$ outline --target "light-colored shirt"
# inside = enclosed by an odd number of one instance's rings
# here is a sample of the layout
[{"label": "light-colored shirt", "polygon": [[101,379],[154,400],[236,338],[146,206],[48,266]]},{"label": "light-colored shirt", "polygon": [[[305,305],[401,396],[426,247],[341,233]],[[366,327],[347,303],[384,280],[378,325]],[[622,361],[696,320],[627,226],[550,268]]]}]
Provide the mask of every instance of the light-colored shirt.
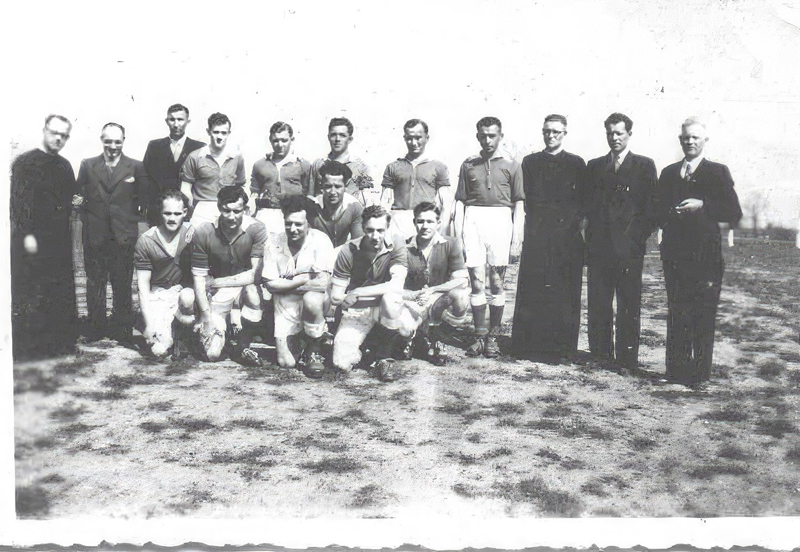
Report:
[{"label": "light-colored shirt", "polygon": [[286,233],[272,234],[270,238],[264,253],[264,267],[262,273],[263,279],[272,280],[282,278],[292,279],[296,274],[309,273],[332,272],[331,263],[333,259],[333,246],[329,238],[321,231],[310,228],[309,229],[303,244],[297,253],[293,254],[290,249]]},{"label": "light-colored shirt", "polygon": [[684,158],[682,166],[680,172],[681,178],[686,178],[687,167],[691,167],[690,174],[694,174],[697,168],[704,158],[702,154],[690,161]]}]

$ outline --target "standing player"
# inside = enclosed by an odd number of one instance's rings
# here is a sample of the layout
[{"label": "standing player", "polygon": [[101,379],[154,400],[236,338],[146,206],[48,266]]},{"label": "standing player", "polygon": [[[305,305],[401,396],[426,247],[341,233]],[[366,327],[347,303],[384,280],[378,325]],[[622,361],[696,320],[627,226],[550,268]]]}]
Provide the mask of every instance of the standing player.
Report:
[{"label": "standing player", "polygon": [[423,202],[431,202],[438,206],[442,215],[442,220],[449,222],[452,197],[449,191],[450,187],[448,169],[442,162],[428,158],[425,154],[429,136],[427,123],[419,119],[411,119],[405,123],[403,136],[407,149],[407,154],[388,165],[383,174],[381,203],[392,209],[392,232],[400,234],[407,238],[416,234],[413,208]]},{"label": "standing player", "polygon": [[363,207],[359,201],[345,191],[346,185],[352,174],[347,165],[334,161],[329,161],[320,168],[320,185],[321,193],[314,198],[309,214],[311,227],[325,233],[329,238],[335,247],[339,247],[349,240],[363,236],[361,217]]},{"label": "standing player", "polygon": [[219,215],[216,220],[197,225],[193,241],[192,264],[193,284],[197,308],[200,314],[202,345],[209,360],[214,361],[221,357],[225,341],[226,319],[236,307],[241,307],[241,321],[233,316],[230,321],[231,348],[233,358],[244,365],[261,366],[261,361],[256,352],[249,348],[253,333],[262,316],[260,293],[254,284],[256,267],[262,259],[267,232],[262,223],[244,214],[248,199],[246,192],[239,186],[224,186],[219,192],[217,202]]},{"label": "standing player", "polygon": [[229,186],[243,187],[246,181],[244,163],[241,153],[232,150],[227,144],[231,129],[231,123],[228,117],[221,113],[213,113],[208,119],[208,133],[210,140],[209,145],[194,151],[188,156],[181,170],[181,191],[193,201],[194,209],[191,219],[193,226],[198,227],[201,223],[214,221],[219,213],[217,209],[217,195],[222,188]]},{"label": "standing player", "polygon": [[262,284],[272,295],[274,303],[274,326],[278,363],[281,367],[294,367],[296,362],[288,343],[288,337],[304,333],[306,345],[301,357],[304,373],[311,378],[321,377],[324,370],[324,359],[321,352],[324,341],[325,314],[324,301],[328,285],[333,247],[327,236],[322,232],[309,228],[306,210],[306,198],[302,196],[288,196],[281,200],[281,208],[284,218],[285,231],[280,234],[271,235],[265,252]]},{"label": "standing player", "polygon": [[[588,251],[588,328],[589,346],[592,353],[601,358],[615,360],[623,368],[634,369],[638,368],[638,358],[643,260],[647,239],[657,226],[655,208],[657,177],[655,165],[652,159],[630,152],[628,145],[632,134],[633,121],[622,113],[613,113],[604,122],[610,152],[605,156],[589,161],[587,169],[589,186],[587,241]],[[612,305],[616,295],[616,318]]]},{"label": "standing player", "polygon": [[160,198],[160,223],[140,236],[135,246],[134,261],[137,277],[139,298],[143,322],[143,334],[154,356],[162,356],[168,353],[177,341],[176,337],[182,327],[190,327],[194,320],[194,294],[191,284],[191,249],[188,245],[188,228],[183,223],[188,211],[188,199],[178,189],[172,188],[163,193]]},{"label": "standing player", "polygon": [[[524,196],[522,173],[519,164],[499,148],[503,136],[501,121],[494,117],[485,117],[477,122],[477,139],[481,145],[480,153],[467,159],[461,166],[456,197],[455,234],[463,239],[472,290],[470,297],[477,341],[465,351],[468,356],[496,357],[500,353],[496,340],[501,325],[505,302],[503,282],[510,256],[519,257],[524,226]],[[487,322],[487,299],[485,291],[487,267],[490,291],[492,296],[489,306],[489,319]]]},{"label": "standing player", "polygon": [[252,170],[250,188],[250,214],[255,213],[255,218],[264,223],[269,234],[284,234],[284,218],[281,212],[280,200],[285,197],[297,195],[307,196],[310,192],[311,164],[295,155],[293,149],[294,143],[293,128],[287,123],[279,121],[270,126],[269,139],[273,151],[255,163]]},{"label": "standing player", "polygon": [[321,179],[320,170],[323,165],[331,161],[337,161],[348,166],[352,175],[346,182],[346,191],[359,200],[363,206],[373,203],[372,198],[375,192],[373,181],[366,164],[360,159],[350,155],[349,146],[353,139],[354,127],[348,118],[331,118],[328,129],[328,139],[331,150],[327,157],[317,159],[312,166],[312,186],[314,195],[321,193]]}]

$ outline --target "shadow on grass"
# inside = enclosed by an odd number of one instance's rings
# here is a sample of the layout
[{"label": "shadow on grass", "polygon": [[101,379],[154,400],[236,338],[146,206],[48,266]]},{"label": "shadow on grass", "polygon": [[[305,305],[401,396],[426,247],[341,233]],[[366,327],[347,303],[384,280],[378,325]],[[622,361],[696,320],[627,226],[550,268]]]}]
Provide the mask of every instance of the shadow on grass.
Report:
[{"label": "shadow on grass", "polygon": [[544,515],[555,516],[575,517],[581,514],[583,507],[582,503],[578,497],[564,491],[551,489],[541,477],[535,477],[523,480],[515,484],[502,484],[498,486],[499,494],[502,498],[514,502],[526,502],[535,504]]},{"label": "shadow on grass", "polygon": [[16,513],[18,518],[25,519],[41,519],[49,513],[51,500],[50,494],[44,489],[36,484],[31,486],[19,487],[16,488],[15,497]]},{"label": "shadow on grass", "polygon": [[53,368],[53,373],[61,375],[75,375],[81,373],[86,368],[91,367],[108,358],[108,353],[102,352],[94,352],[80,351],[78,355],[72,360],[56,364]]},{"label": "shadow on grass", "polygon": [[360,488],[354,492],[350,505],[353,508],[364,508],[380,506],[384,505],[387,501],[386,495],[381,488],[381,487],[375,484],[369,484]]},{"label": "shadow on grass", "polygon": [[691,477],[704,480],[710,480],[719,475],[745,475],[750,473],[750,468],[746,464],[742,464],[730,462],[716,461],[711,462],[695,466],[687,469],[686,473]]},{"label": "shadow on grass", "polygon": [[330,457],[314,462],[307,462],[300,465],[304,469],[309,470],[315,473],[324,473],[337,474],[353,472],[364,469],[364,465],[346,456],[340,456],[336,457]]},{"label": "shadow on grass", "polygon": [[71,401],[64,405],[50,412],[48,416],[51,419],[64,422],[73,422],[81,415],[88,411],[87,406],[82,405],[75,407],[73,402]]},{"label": "shadow on grass", "polygon": [[785,434],[793,434],[797,432],[797,428],[791,421],[786,419],[777,418],[775,419],[763,419],[758,421],[756,425],[756,433],[769,436],[778,439],[782,439]]},{"label": "shadow on grass", "polygon": [[735,405],[731,404],[725,406],[721,409],[704,413],[697,416],[700,419],[721,422],[739,422],[747,420],[750,416],[747,411],[744,411],[740,405]]},{"label": "shadow on grass", "polygon": [[136,385],[153,385],[162,383],[165,381],[160,378],[156,378],[142,374],[137,373],[122,376],[115,374],[109,376],[103,380],[100,384],[113,390],[118,391],[124,391]]}]

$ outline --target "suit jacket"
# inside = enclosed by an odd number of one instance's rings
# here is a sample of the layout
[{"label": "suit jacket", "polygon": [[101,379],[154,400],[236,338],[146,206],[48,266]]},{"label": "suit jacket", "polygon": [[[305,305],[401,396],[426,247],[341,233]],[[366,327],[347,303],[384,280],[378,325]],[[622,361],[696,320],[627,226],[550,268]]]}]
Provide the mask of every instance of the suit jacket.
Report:
[{"label": "suit jacket", "polygon": [[85,200],[81,210],[83,225],[84,244],[98,245],[112,238],[119,244],[134,244],[138,236],[138,222],[142,220],[141,213],[146,205],[149,186],[149,179],[141,162],[121,154],[118,164],[110,175],[106,167],[103,155],[83,160],[80,166],[77,183]]},{"label": "suit jacket", "polygon": [[[206,145],[205,143],[187,137],[177,161],[174,160],[169,136],[161,139],[156,139],[149,142],[143,159],[143,163],[151,184],[148,194],[149,198],[148,203],[152,206],[156,204],[160,194],[169,189],[180,189],[181,185],[180,171],[183,164],[190,153]],[[154,209],[150,208],[149,218],[151,223],[158,223],[158,208]]]},{"label": "suit jacket", "polygon": [[610,153],[602,157],[590,160],[587,166],[588,184],[587,196],[589,200],[587,207],[588,228],[586,232],[590,264],[611,258],[625,259],[642,258],[645,253],[645,243],[657,226],[656,202],[657,174],[654,160],[628,151],[617,173],[614,172],[613,159]]},{"label": "suit jacket", "polygon": [[[661,256],[663,260],[671,261],[676,260],[719,261],[721,257],[721,238],[718,223],[723,222],[734,224],[743,216],[729,168],[722,164],[703,159],[688,182],[679,175],[683,161],[670,165],[663,169],[658,183],[658,221],[663,230],[661,248]],[[677,214],[674,208],[687,198],[703,199],[703,207],[695,213]]]}]

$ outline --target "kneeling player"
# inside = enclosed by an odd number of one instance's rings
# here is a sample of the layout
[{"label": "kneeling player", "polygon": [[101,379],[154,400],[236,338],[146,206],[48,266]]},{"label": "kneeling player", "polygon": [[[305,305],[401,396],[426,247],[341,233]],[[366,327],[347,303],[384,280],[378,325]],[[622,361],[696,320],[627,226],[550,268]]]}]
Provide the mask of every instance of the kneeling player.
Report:
[{"label": "kneeling player", "polygon": [[143,335],[154,356],[163,356],[169,353],[175,342],[175,338],[181,327],[190,327],[194,320],[193,308],[194,302],[194,292],[189,285],[191,281],[190,270],[190,254],[188,228],[183,223],[188,211],[188,199],[178,190],[169,190],[161,195],[158,204],[161,209],[158,225],[151,228],[139,237],[135,246],[134,263],[137,273],[138,293],[143,321]]},{"label": "kneeling player", "polygon": [[216,220],[200,224],[195,231],[192,259],[192,273],[197,308],[200,314],[199,331],[203,348],[209,360],[218,360],[222,355],[225,342],[226,318],[241,307],[240,316],[231,316],[231,345],[233,359],[248,366],[261,366],[261,361],[256,352],[248,347],[253,333],[262,317],[260,292],[254,282],[256,268],[262,258],[267,233],[264,224],[244,214],[248,199],[246,192],[239,186],[225,186],[218,192],[217,204],[220,214]]},{"label": "kneeling player", "polygon": [[434,364],[441,365],[446,363],[447,357],[437,329],[441,322],[445,321],[455,326],[463,326],[470,299],[468,284],[468,273],[459,239],[452,237],[444,237],[438,231],[441,220],[441,211],[433,202],[421,202],[413,210],[416,235],[407,239],[408,261],[408,272],[405,282],[404,298],[408,307],[423,319],[416,339],[425,356]]},{"label": "kneeling player", "polygon": [[306,206],[309,200],[302,196],[289,196],[281,201],[285,232],[272,235],[265,251],[262,285],[272,294],[274,303],[274,333],[276,341],[278,364],[283,367],[294,367],[297,361],[289,347],[288,338],[304,332],[306,345],[300,360],[305,374],[313,378],[320,378],[324,371],[324,359],[322,355],[322,346],[324,342],[325,313],[324,302],[328,285],[333,246],[329,238],[321,231],[309,228]]},{"label": "kneeling player", "polygon": [[375,325],[375,361],[372,366],[376,376],[383,381],[392,381],[395,377],[391,365],[393,348],[398,334],[407,339],[413,335],[418,321],[405,306],[402,299],[403,287],[407,272],[407,252],[405,242],[401,236],[387,236],[391,215],[381,206],[373,205],[365,208],[362,214],[362,225],[365,236],[347,242],[338,254],[333,271],[330,301],[332,308],[342,305],[342,317],[334,339],[333,352],[333,364],[340,369],[350,369],[360,362],[362,354],[360,348],[370,331]]}]

